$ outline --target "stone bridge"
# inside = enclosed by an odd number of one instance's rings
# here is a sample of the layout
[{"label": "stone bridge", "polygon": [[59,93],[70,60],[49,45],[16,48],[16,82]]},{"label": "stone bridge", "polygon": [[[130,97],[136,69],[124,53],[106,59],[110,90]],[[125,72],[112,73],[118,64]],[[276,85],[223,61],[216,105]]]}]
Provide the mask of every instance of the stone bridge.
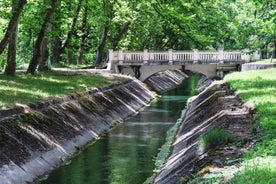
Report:
[{"label": "stone bridge", "polygon": [[247,54],[248,50],[240,51],[225,51],[221,49],[217,51],[201,51],[197,50],[189,51],[176,51],[172,50],[164,51],[150,51],[146,50],[142,51],[123,51],[121,50],[117,51],[109,50],[109,60],[107,66],[108,70],[112,70],[118,73],[134,76],[139,79],[143,81],[152,75],[156,73],[164,70],[173,69],[183,69],[201,73],[207,76],[212,78],[217,76],[221,78],[224,74],[226,72],[239,70],[242,63],[243,64],[259,58],[256,54],[251,55]]}]

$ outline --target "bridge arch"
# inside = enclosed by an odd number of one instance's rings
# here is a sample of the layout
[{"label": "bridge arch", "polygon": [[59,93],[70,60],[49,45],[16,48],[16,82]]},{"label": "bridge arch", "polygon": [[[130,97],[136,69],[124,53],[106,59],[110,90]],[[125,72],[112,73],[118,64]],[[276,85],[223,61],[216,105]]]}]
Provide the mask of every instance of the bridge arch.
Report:
[{"label": "bridge arch", "polygon": [[[149,77],[156,73],[167,70],[178,69],[189,70],[197,73],[201,73],[210,78],[218,77],[216,76],[222,77],[224,72],[233,71],[237,70],[238,66],[237,64],[225,65],[221,64],[217,65],[197,64],[194,64],[192,65],[152,65],[132,66],[119,66],[119,71],[121,71],[117,73],[126,74],[135,77],[142,81],[146,80]],[[139,76],[136,75],[137,70],[139,70]],[[135,70],[134,67],[138,67]]]}]

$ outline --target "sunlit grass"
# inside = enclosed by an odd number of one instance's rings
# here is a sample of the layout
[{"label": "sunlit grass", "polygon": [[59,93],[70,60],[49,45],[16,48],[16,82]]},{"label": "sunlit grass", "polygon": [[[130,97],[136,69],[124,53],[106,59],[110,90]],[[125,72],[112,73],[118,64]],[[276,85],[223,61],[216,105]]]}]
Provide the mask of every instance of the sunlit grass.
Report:
[{"label": "sunlit grass", "polygon": [[273,60],[269,59],[265,59],[263,60],[258,61],[249,63],[246,64],[272,64],[276,63],[276,59],[271,59]]},{"label": "sunlit grass", "polygon": [[[253,150],[247,155],[248,159],[252,159],[260,157],[263,158],[272,157],[275,163],[276,151],[276,69],[265,69],[267,70],[247,71],[249,72],[233,73],[228,75],[224,78],[230,83],[232,87],[236,89],[244,101],[249,101],[256,108],[259,115],[260,132],[259,139],[260,139],[259,143],[254,146]],[[265,165],[261,165],[256,168],[246,168],[242,171],[240,171],[230,183],[239,183],[236,181],[242,181],[242,183],[247,180],[247,175],[254,177],[246,183],[258,181],[262,178],[258,175],[253,173],[260,173],[267,172],[267,170],[262,168],[267,168]],[[270,181],[275,182],[276,174],[275,172],[271,172],[268,176],[263,177],[261,183],[269,183]],[[243,176],[244,180],[241,179]],[[275,165],[273,167],[275,170]]]},{"label": "sunlit grass", "polygon": [[104,76],[89,73],[81,72],[67,72],[54,71],[50,72],[39,73],[35,76],[23,73],[15,75],[17,77],[11,77],[3,75],[0,75],[0,109],[10,108],[14,106],[18,103],[23,104],[34,103],[40,101],[63,94],[67,94],[69,93],[83,91],[96,87],[100,87],[109,85],[113,83],[113,79],[102,77]]},{"label": "sunlit grass", "polygon": [[272,157],[269,157],[265,158],[255,158],[247,161],[243,163],[238,172],[233,179],[228,182],[230,184],[242,183],[245,184],[272,184],[276,183],[276,159]]}]

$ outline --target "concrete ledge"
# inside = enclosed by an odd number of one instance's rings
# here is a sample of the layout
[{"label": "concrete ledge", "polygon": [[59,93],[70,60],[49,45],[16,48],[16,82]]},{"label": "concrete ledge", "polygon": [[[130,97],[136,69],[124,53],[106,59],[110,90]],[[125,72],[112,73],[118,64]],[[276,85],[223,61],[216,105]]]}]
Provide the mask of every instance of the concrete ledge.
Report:
[{"label": "concrete ledge", "polygon": [[276,64],[270,63],[272,64],[243,64],[241,70],[242,72],[246,71],[255,70],[259,70],[271,68],[275,68],[276,66]]}]

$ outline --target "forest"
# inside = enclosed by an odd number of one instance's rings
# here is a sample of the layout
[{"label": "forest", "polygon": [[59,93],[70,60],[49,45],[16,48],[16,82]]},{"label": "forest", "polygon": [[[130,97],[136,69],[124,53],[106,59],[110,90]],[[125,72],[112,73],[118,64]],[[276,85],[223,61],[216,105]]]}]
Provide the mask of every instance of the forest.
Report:
[{"label": "forest", "polygon": [[220,48],[227,50],[237,50],[247,48],[252,52],[259,51],[263,58],[274,58],[276,43],[276,13],[274,0],[146,0],[0,0],[0,69],[7,75],[14,76],[16,69],[27,69],[27,73],[35,74],[36,70],[49,70],[51,65],[56,66],[103,66],[107,59],[108,49],[141,50],[145,49],[154,50],[165,50],[169,49],[180,50],[202,49],[213,50]]}]

